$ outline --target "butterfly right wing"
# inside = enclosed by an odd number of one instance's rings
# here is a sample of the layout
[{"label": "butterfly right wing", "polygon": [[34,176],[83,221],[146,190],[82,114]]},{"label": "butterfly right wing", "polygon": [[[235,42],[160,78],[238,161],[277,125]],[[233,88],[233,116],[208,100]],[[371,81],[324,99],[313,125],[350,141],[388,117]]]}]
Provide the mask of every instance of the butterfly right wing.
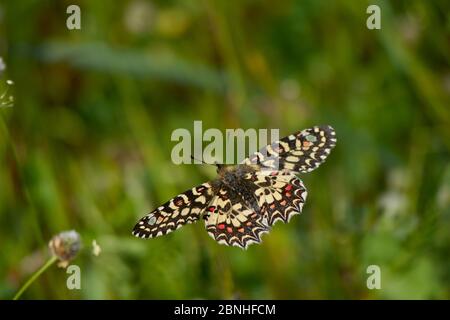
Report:
[{"label": "butterfly right wing", "polygon": [[274,225],[276,221],[281,221],[288,223],[293,216],[301,213],[304,204],[307,196],[307,191],[301,180],[293,174],[285,171],[274,171],[264,170],[258,171],[244,175],[244,179],[254,184],[257,188],[253,188],[258,204],[260,211],[264,218],[264,222],[270,227]]},{"label": "butterfly right wing", "polygon": [[312,171],[325,161],[331,150],[336,144],[336,135],[334,129],[330,126],[316,126],[293,134],[276,141],[253,154],[249,157],[243,160],[241,164],[254,165],[259,165],[263,171],[265,169],[274,170],[287,170],[296,173],[304,173]]},{"label": "butterfly right wing", "polygon": [[133,230],[132,234],[137,237],[142,238],[153,238],[167,234],[177,229],[186,224],[192,223],[199,219],[213,196],[213,192],[211,184],[208,182],[180,194],[161,206],[146,215],[138,221]]}]

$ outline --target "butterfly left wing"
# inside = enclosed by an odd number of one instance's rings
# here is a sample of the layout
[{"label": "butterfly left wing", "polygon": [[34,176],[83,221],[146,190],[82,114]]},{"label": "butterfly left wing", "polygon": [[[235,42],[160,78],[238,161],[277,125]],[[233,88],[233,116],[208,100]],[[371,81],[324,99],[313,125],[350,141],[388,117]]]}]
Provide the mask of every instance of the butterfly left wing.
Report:
[{"label": "butterfly left wing", "polygon": [[185,192],[177,196],[140,219],[134,228],[132,234],[140,238],[153,238],[167,234],[177,229],[186,224],[194,222],[198,219],[205,209],[213,196],[212,187],[210,183],[203,183],[203,184]]},{"label": "butterfly left wing", "polygon": [[221,244],[232,246],[236,246],[245,249],[252,243],[260,243],[262,234],[269,232],[268,226],[263,221],[263,216],[258,212],[246,204],[238,193],[224,184],[220,184],[215,196],[211,201],[204,216],[205,220],[205,226],[207,231],[210,236]]}]

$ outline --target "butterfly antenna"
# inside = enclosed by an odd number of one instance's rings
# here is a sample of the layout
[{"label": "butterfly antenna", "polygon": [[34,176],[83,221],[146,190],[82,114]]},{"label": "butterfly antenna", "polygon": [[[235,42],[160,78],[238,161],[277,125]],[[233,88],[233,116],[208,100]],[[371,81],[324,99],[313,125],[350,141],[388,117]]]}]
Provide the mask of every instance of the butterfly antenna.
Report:
[{"label": "butterfly antenna", "polygon": [[195,158],[192,154],[191,156],[190,156],[192,160],[196,160],[202,162],[200,163],[205,164],[209,165],[209,163],[207,163],[200,159]]}]

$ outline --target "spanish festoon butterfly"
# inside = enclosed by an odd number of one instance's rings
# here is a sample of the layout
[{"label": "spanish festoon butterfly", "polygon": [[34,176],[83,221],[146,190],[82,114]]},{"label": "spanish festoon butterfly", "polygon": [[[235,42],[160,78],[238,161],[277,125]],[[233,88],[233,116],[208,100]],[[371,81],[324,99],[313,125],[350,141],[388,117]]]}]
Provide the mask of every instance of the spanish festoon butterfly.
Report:
[{"label": "spanish festoon butterfly", "polygon": [[133,235],[142,238],[151,238],[167,234],[189,223],[195,222],[202,217],[205,221],[206,229],[209,235],[221,244],[237,246],[245,249],[250,243],[260,243],[262,234],[270,231],[272,225],[279,220],[287,223],[292,216],[300,213],[307,196],[306,188],[296,174],[309,172],[315,169],[324,162],[331,150],[336,144],[336,135],[334,129],[329,126],[315,126],[315,127],[292,134],[261,149],[237,165],[217,165],[218,176],[215,180],[208,182],[182,193],[143,217],[134,227]]}]

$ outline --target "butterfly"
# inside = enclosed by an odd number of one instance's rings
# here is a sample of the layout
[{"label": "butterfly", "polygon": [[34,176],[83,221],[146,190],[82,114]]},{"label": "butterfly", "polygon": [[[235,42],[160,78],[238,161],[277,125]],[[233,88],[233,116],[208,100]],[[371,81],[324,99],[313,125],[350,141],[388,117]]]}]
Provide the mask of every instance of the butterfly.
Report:
[{"label": "butterfly", "polygon": [[216,164],[218,176],[215,180],[204,183],[178,195],[140,219],[131,233],[138,238],[152,238],[164,235],[203,218],[208,234],[219,243],[246,249],[250,244],[260,243],[262,234],[269,232],[277,221],[289,222],[293,216],[301,213],[307,194],[305,185],[295,174],[311,172],[324,162],[336,143],[336,135],[332,126],[317,126],[295,133],[276,141],[253,154],[237,165],[228,165]]}]

